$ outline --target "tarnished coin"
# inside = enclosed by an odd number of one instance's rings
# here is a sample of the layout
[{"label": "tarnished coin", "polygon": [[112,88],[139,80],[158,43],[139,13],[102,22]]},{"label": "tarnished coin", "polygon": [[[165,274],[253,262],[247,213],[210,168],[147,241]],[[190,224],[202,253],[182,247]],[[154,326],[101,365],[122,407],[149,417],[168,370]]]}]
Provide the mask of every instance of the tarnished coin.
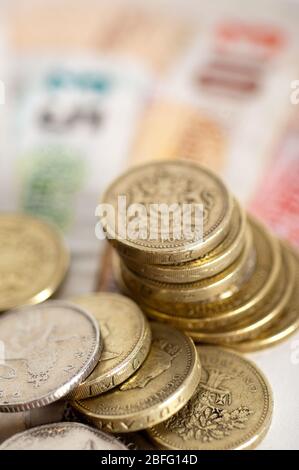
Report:
[{"label": "tarnished coin", "polygon": [[138,306],[130,299],[119,294],[111,293],[94,293],[75,298],[73,302],[91,312],[99,324],[103,339],[104,346],[99,363],[88,378],[71,392],[70,397],[74,399],[79,399],[86,398],[98,395],[122,383],[136,371],[144,361],[149,351],[151,343],[151,332],[150,327],[144,315]]},{"label": "tarnished coin", "polygon": [[69,256],[60,233],[53,227],[45,222],[27,215],[3,213],[0,216],[0,310],[3,311],[23,305],[40,303],[50,297],[60,284],[65,275],[69,261]]},{"label": "tarnished coin", "polygon": [[121,262],[121,271],[125,284],[133,297],[137,299],[141,298],[148,305],[154,308],[164,304],[196,302],[207,301],[225,293],[227,298],[237,291],[241,285],[249,277],[254,268],[255,262],[255,252],[252,243],[252,239],[251,230],[246,233],[246,242],[241,254],[229,267],[217,275],[195,282],[177,284],[173,283],[164,283],[143,278],[134,273],[126,266],[124,262]]},{"label": "tarnished coin", "polygon": [[148,308],[143,297],[138,298],[141,307],[152,319],[167,321],[171,316],[173,325],[180,329],[206,328],[213,329],[218,326],[225,325],[238,319],[255,311],[256,307],[259,303],[264,301],[265,296],[269,294],[277,281],[281,264],[281,257],[279,241],[273,237],[258,223],[250,219],[250,225],[252,230],[256,256],[255,261],[255,266],[252,274],[247,281],[243,283],[238,291],[226,299],[224,295],[216,300],[205,302],[189,302],[185,303],[169,302],[158,302],[155,308]]},{"label": "tarnished coin", "polygon": [[159,447],[174,450],[208,450],[247,449],[256,447],[266,433],[271,423],[273,403],[271,389],[266,379],[262,373],[254,364],[243,357],[228,350],[216,347],[196,347],[202,363],[202,376],[199,386],[189,402],[176,414],[166,421],[148,430],[150,436]]},{"label": "tarnished coin", "polygon": [[96,320],[81,308],[69,303],[61,301],[49,301],[40,305],[17,309],[7,312],[0,316],[0,342],[4,350],[4,361],[1,365],[0,384],[0,411],[5,412],[25,411],[32,408],[44,406],[59,399],[68,393],[90,374],[99,359],[102,345],[100,339],[98,326]]},{"label": "tarnished coin", "polygon": [[6,441],[0,446],[0,450],[126,450],[126,446],[114,437],[91,427],[80,423],[71,422],[67,423],[58,423],[39,426],[15,435]]},{"label": "tarnished coin", "polygon": [[299,313],[298,309],[299,301],[299,291],[298,287],[299,281],[299,261],[298,254],[292,250],[290,252],[295,264],[295,278],[291,295],[289,300],[282,313],[271,326],[256,337],[246,341],[236,344],[235,347],[242,352],[249,352],[262,349],[276,345],[294,333],[299,330]]},{"label": "tarnished coin", "polygon": [[[178,160],[168,161],[164,160],[134,167],[118,178],[107,190],[101,201],[115,209],[107,212],[105,217],[101,221],[111,243],[115,244],[119,253],[125,256],[132,257],[139,261],[154,264],[171,264],[195,259],[217,246],[225,237],[228,231],[231,220],[233,205],[233,199],[222,182],[209,170],[195,163],[185,160]],[[195,230],[193,218],[187,226],[188,230],[183,230],[186,219],[183,215],[184,204],[188,204],[192,215],[196,205],[201,204],[203,209],[202,230]],[[136,207],[130,212],[126,226],[118,222],[121,218],[116,217],[115,213],[124,215],[123,203],[118,202],[120,196],[125,196],[125,202],[128,209],[134,204],[139,204],[139,211],[136,215]],[[169,224],[165,227],[166,218],[160,204],[172,209],[169,212]],[[134,227],[134,221],[139,230],[139,234],[128,230]],[[163,218],[163,222],[153,226],[153,222]],[[179,233],[174,234],[173,226],[181,229]]]},{"label": "tarnished coin", "polygon": [[291,256],[284,250],[282,250],[282,266],[277,284],[269,296],[261,303],[260,303],[252,314],[243,317],[235,323],[223,326],[216,330],[211,331],[203,330],[190,330],[186,331],[192,338],[195,342],[213,343],[223,345],[229,345],[243,341],[253,339],[262,332],[267,329],[279,319],[291,295],[294,284],[294,262]]},{"label": "tarnished coin", "polygon": [[186,283],[198,281],[202,279],[214,276],[226,269],[237,259],[244,247],[245,241],[245,234],[247,226],[247,219],[244,209],[243,211],[235,200],[231,223],[228,234],[221,243],[208,253],[197,259],[188,262],[171,265],[166,265],[139,263],[134,258],[124,258],[125,264],[134,272],[146,278],[166,283]]},{"label": "tarnished coin", "polygon": [[138,371],[129,379],[117,388],[97,397],[73,402],[75,409],[96,426],[109,432],[130,432],[147,428],[166,419],[184,406],[194,392],[200,380],[200,365],[194,344],[191,339],[182,333],[170,327],[156,323],[151,324],[153,340],[148,357]]}]

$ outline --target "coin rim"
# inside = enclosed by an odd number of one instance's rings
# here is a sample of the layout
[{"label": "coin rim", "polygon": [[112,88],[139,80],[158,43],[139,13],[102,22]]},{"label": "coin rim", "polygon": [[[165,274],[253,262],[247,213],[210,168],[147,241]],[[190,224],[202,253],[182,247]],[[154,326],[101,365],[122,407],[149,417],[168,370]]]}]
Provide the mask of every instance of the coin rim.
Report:
[{"label": "coin rim", "polygon": [[[213,248],[222,241],[228,231],[233,209],[233,197],[218,175],[205,166],[192,161],[186,160],[173,159],[169,160],[160,160],[153,162],[149,162],[142,164],[137,164],[132,166],[118,177],[113,182],[105,191],[100,199],[100,204],[106,204],[107,197],[122,180],[132,173],[150,167],[170,164],[174,165],[190,167],[194,169],[199,170],[206,174],[216,182],[222,190],[223,194],[227,196],[226,207],[223,208],[221,220],[217,229],[207,240],[199,241],[188,243],[167,247],[155,247],[147,246],[143,243],[136,244],[126,239],[119,239],[116,237],[111,237],[107,239],[117,250],[125,256],[132,257],[151,264],[170,264],[177,262],[198,258],[200,254],[205,253]],[[109,231],[106,225],[105,231],[108,235]],[[213,233],[214,226],[208,231]]]},{"label": "coin rim", "polygon": [[95,434],[99,437],[104,441],[109,443],[114,442],[119,444],[119,450],[127,450],[127,448],[120,440],[113,436],[103,432],[101,430],[97,429],[85,424],[77,422],[60,422],[56,423],[51,423],[33,427],[24,431],[15,434],[9,438],[4,441],[0,446],[0,450],[14,450],[5,448],[5,444],[12,442],[19,439],[29,434],[30,436],[33,431],[47,429],[45,428],[60,427],[84,428]]},{"label": "coin rim", "polygon": [[[125,381],[139,369],[148,355],[150,349],[152,337],[150,326],[146,317],[138,305],[131,299],[118,293],[110,292],[94,292],[94,293],[78,296],[72,299],[73,304],[80,306],[82,304],[76,302],[87,297],[97,297],[100,301],[100,297],[116,297],[121,301],[125,301],[133,305],[137,313],[138,310],[142,320],[142,332],[135,345],[131,349],[129,354],[119,363],[107,372],[92,380],[88,380],[89,376],[75,388],[68,396],[69,399],[76,400],[91,398],[99,395],[113,389]],[[138,357],[138,367],[134,370],[131,363]],[[114,379],[113,384],[107,387],[107,381],[109,381],[112,376]],[[97,320],[96,315],[93,315],[99,324],[99,328],[101,328],[101,322]],[[94,389],[94,393],[90,393],[90,386]]]},{"label": "coin rim", "polygon": [[[158,329],[162,327],[170,330],[174,330],[183,336],[190,349],[187,353],[190,357],[191,362],[190,367],[189,374],[176,390],[162,403],[158,403],[140,411],[131,412],[121,415],[101,415],[87,409],[82,406],[79,401],[75,400],[70,403],[77,412],[78,412],[94,425],[113,433],[123,433],[132,432],[145,429],[144,422],[145,419],[150,419],[151,423],[157,424],[167,419],[182,408],[192,396],[199,383],[201,375],[201,364],[193,340],[182,332],[173,328],[173,327],[154,322]],[[161,410],[170,409],[169,413],[164,413],[161,419]],[[128,429],[123,429],[129,424]],[[181,398],[178,404],[178,396]],[[134,420],[133,426],[131,421]]]},{"label": "coin rim", "polygon": [[[46,308],[50,305],[51,308],[57,306],[57,307],[74,309],[78,312],[86,317],[90,322],[95,334],[94,347],[93,354],[92,352],[89,359],[78,373],[68,381],[57,387],[55,391],[49,392],[41,397],[30,400],[24,403],[19,402],[15,402],[12,404],[0,404],[0,412],[13,412],[24,411],[45,406],[58,400],[67,395],[72,390],[91,373],[99,359],[102,351],[102,347],[103,343],[97,322],[91,314],[87,311],[70,302],[58,300],[52,300],[33,307],[34,308]],[[33,308],[29,306],[25,306],[8,311],[1,315],[0,320],[6,316],[10,316],[12,313],[17,314],[17,313],[22,314],[22,311]]]},{"label": "coin rim", "polygon": [[60,230],[52,223],[44,219],[32,216],[30,214],[7,212],[0,213],[0,226],[2,217],[18,220],[19,218],[20,224],[24,219],[30,224],[36,224],[42,227],[42,231],[47,233],[49,238],[51,238],[55,245],[59,254],[56,260],[55,267],[56,267],[54,276],[52,277],[47,286],[27,299],[26,298],[22,301],[16,303],[12,301],[8,302],[2,304],[0,300],[0,312],[4,312],[11,309],[20,308],[23,306],[35,305],[45,301],[56,291],[63,280],[68,270],[70,261],[70,253],[63,236]]},{"label": "coin rim", "polygon": [[[197,351],[200,357],[200,348],[205,348],[223,350],[232,354],[245,361],[259,379],[261,383],[266,399],[264,399],[264,405],[262,414],[259,421],[253,430],[243,439],[239,439],[236,443],[234,447],[228,446],[224,446],[217,450],[243,450],[257,446],[265,436],[270,426],[273,416],[274,402],[272,389],[267,378],[260,368],[254,362],[243,355],[228,347],[207,345],[196,346]],[[174,450],[189,450],[183,447],[165,446],[160,434],[156,435],[153,432],[153,426],[147,430],[147,433],[153,442],[165,449]],[[265,409],[267,403],[267,411]],[[204,449],[196,449],[199,450],[206,450]],[[264,425],[262,425],[264,421]]]},{"label": "coin rim", "polygon": [[[164,283],[189,283],[194,282],[217,275],[222,271],[228,268],[240,255],[244,245],[245,237],[245,232],[247,225],[247,219],[245,211],[235,199],[231,224],[233,221],[235,212],[238,219],[239,230],[238,231],[228,248],[219,255],[211,260],[204,262],[198,266],[198,262],[199,258],[193,260],[172,265],[167,264],[149,264],[136,262],[134,258],[123,257],[123,262],[135,273],[150,280],[155,280]],[[202,258],[211,254],[213,250],[202,256]],[[215,247],[214,250],[224,243],[225,238],[220,244]]]}]

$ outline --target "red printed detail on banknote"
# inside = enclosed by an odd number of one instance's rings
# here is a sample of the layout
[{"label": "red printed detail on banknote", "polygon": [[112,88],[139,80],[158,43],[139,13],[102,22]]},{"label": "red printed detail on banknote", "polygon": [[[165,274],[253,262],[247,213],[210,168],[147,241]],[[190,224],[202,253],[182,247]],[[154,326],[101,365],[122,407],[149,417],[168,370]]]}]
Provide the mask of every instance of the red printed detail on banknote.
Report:
[{"label": "red printed detail on banknote", "polygon": [[292,129],[286,135],[279,150],[277,157],[265,175],[255,196],[249,208],[254,214],[268,225],[280,236],[299,246],[299,129],[296,130]]}]

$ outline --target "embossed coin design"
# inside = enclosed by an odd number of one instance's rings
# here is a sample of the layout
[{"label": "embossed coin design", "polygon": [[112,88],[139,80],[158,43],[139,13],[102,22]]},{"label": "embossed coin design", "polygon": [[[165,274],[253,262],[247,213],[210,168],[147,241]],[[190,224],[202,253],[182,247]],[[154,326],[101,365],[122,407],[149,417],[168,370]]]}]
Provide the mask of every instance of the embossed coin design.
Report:
[{"label": "embossed coin design", "polygon": [[111,432],[130,432],[147,428],[166,419],[184,406],[193,394],[200,380],[200,364],[194,344],[189,338],[182,333],[170,327],[153,322],[152,326],[153,341],[148,357],[138,371],[129,379],[117,388],[97,397],[73,402],[75,409],[99,428]]},{"label": "embossed coin design", "polygon": [[0,219],[0,312],[23,305],[40,303],[50,297],[60,284],[65,275],[69,261],[69,256],[62,238],[56,229],[43,221],[39,220],[27,215],[1,213]]},{"label": "embossed coin design", "polygon": [[228,233],[224,240],[211,251],[198,259],[183,263],[172,265],[166,265],[139,263],[131,258],[124,258],[125,264],[133,271],[146,278],[166,283],[184,283],[198,281],[202,279],[214,276],[224,270],[238,258],[244,245],[245,239],[245,234],[247,226],[245,212],[234,200],[234,208],[230,228]]},{"label": "embossed coin design", "polygon": [[68,393],[90,374],[99,359],[101,350],[101,344],[98,326],[96,320],[81,308],[69,303],[61,301],[49,301],[40,305],[16,309],[5,313],[0,316],[0,340],[4,346],[4,362],[1,366],[0,387],[0,412],[9,412],[24,411],[29,409],[46,405],[59,399]]},{"label": "embossed coin design", "polygon": [[[114,181],[102,198],[102,203],[109,204],[118,210],[118,196],[125,196],[127,208],[132,204],[141,204],[146,211],[136,219],[136,224],[144,229],[145,237],[133,236],[128,233],[123,234],[114,214],[110,211],[102,222],[105,230],[111,242],[116,245],[118,251],[125,256],[133,257],[140,262],[146,262],[154,264],[171,264],[195,259],[211,250],[224,239],[229,229],[233,207],[233,199],[222,182],[209,170],[195,163],[184,160],[156,162],[134,167]],[[195,236],[190,238],[181,230],[181,237],[171,237],[173,226],[177,224],[176,212],[181,215],[183,204],[189,204],[193,211],[195,204],[201,204],[203,208],[203,221],[202,233],[194,233],[193,222],[189,228]],[[158,229],[153,232],[150,219],[153,215],[153,204],[159,205],[163,204],[170,208],[169,213],[169,225],[167,234],[171,236],[166,236],[159,223]],[[165,214],[156,207],[155,215],[158,219]],[[130,226],[133,227],[134,219],[133,215],[129,218]],[[184,217],[180,217],[181,225],[178,227],[183,227]],[[163,217],[163,226],[167,218]]]},{"label": "embossed coin design", "polygon": [[93,428],[83,424],[72,422],[57,423],[39,426],[17,434],[7,440],[0,446],[0,450],[126,450],[125,445],[112,436]]},{"label": "embossed coin design", "polygon": [[293,259],[295,267],[295,280],[293,284],[293,289],[289,300],[282,313],[271,326],[256,337],[246,341],[236,344],[236,348],[241,352],[249,352],[262,349],[276,345],[294,333],[299,329],[299,314],[298,310],[299,300],[299,292],[298,288],[299,278],[299,261],[298,254],[293,250],[289,248],[289,252]]},{"label": "embossed coin design", "polygon": [[102,334],[104,345],[100,360],[98,364],[88,378],[71,392],[70,397],[74,399],[80,399],[95,396],[108,390],[122,383],[136,371],[144,361],[149,351],[151,343],[151,332],[150,327],[144,315],[138,306],[130,299],[121,295],[113,293],[96,293],[82,296],[74,299],[74,303],[84,308],[93,314],[98,323]]},{"label": "embossed coin design", "polygon": [[273,403],[270,387],[265,377],[257,367],[243,357],[226,349],[210,346],[196,347],[202,363],[202,377],[196,392],[186,406],[168,420],[150,429],[149,434],[156,444],[161,448],[176,450],[208,450],[247,449],[256,447],[265,435],[271,423]]}]

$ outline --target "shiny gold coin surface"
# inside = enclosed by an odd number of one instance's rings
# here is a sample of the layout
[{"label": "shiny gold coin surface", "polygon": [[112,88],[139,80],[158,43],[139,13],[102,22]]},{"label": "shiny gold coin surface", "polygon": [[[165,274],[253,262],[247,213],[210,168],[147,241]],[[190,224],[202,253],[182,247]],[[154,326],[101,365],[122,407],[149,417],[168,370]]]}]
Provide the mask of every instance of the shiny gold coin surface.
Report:
[{"label": "shiny gold coin surface", "polygon": [[202,375],[200,383],[195,393],[189,402],[176,414],[166,421],[152,428],[148,431],[151,438],[161,448],[176,450],[212,450],[247,449],[256,447],[266,433],[271,423],[273,405],[271,389],[266,379],[260,370],[251,362],[229,350],[210,346],[197,347],[202,365]]},{"label": "shiny gold coin surface", "polygon": [[226,269],[237,259],[244,247],[245,239],[245,232],[247,225],[245,211],[241,208],[235,200],[233,213],[229,231],[224,240],[211,251],[205,255],[197,259],[185,263],[181,263],[174,265],[166,265],[139,263],[135,260],[131,258],[124,258],[124,263],[134,272],[146,278],[167,283],[181,283],[194,282],[206,278],[214,276]]},{"label": "shiny gold coin surface", "polygon": [[99,362],[89,377],[74,390],[72,392],[70,397],[74,399],[79,399],[91,397],[98,395],[111,389],[123,382],[133,374],[142,364],[148,354],[151,344],[151,330],[147,321],[139,307],[133,301],[126,297],[119,294],[102,292],[104,293],[99,293],[89,294],[72,299],[74,303],[82,307],[91,313],[95,318],[99,324],[104,342],[104,348]]},{"label": "shiny gold coin surface", "polygon": [[295,281],[294,281],[292,293],[288,302],[282,313],[273,324],[256,337],[256,338],[236,344],[235,347],[241,352],[249,352],[259,350],[276,345],[287,338],[299,329],[299,312],[298,308],[299,302],[299,291],[298,287],[299,283],[299,256],[293,252],[292,255],[295,262]]},{"label": "shiny gold coin surface", "polygon": [[277,239],[271,236],[263,226],[254,220],[249,219],[252,231],[255,250],[255,266],[251,276],[244,282],[236,293],[226,298],[223,296],[215,300],[208,302],[188,302],[184,303],[172,302],[157,302],[155,307],[151,308],[145,302],[146,299],[142,292],[137,298],[144,311],[152,318],[166,321],[172,316],[173,322],[179,329],[206,328],[214,329],[217,326],[225,325],[245,315],[253,313],[259,303],[264,301],[265,296],[269,293],[277,281],[281,263],[280,245]]},{"label": "shiny gold coin surface", "polygon": [[[167,160],[134,167],[117,179],[108,189],[102,199],[102,203],[110,204],[118,213],[122,206],[119,200],[119,196],[125,196],[126,208],[132,207],[133,204],[139,204],[138,209],[136,206],[128,218],[126,231],[123,224],[119,224],[114,211],[107,211],[106,218],[101,220],[111,242],[116,245],[117,249],[123,256],[132,257],[139,261],[154,264],[171,264],[195,259],[217,246],[225,237],[229,230],[233,207],[233,199],[222,182],[209,170],[195,163],[185,160]],[[189,232],[183,229],[185,219],[182,215],[183,204],[188,204],[194,216],[195,204],[201,204],[203,208],[203,225],[202,230],[195,230],[194,217],[187,226]],[[169,211],[169,224],[164,225],[166,219],[160,205],[173,208]],[[139,232],[133,231],[135,221]],[[162,219],[164,223],[153,224]],[[176,221],[180,215],[180,223]],[[172,227],[176,226],[176,234]],[[140,211],[140,204],[144,210]]]},{"label": "shiny gold coin surface", "polygon": [[215,276],[195,282],[182,284],[164,283],[148,279],[142,278],[127,268],[125,264],[121,261],[121,268],[124,281],[133,297],[139,298],[142,294],[145,303],[154,308],[161,303],[206,301],[219,295],[227,291],[231,291],[231,295],[244,281],[250,274],[254,267],[255,255],[253,251],[251,231],[246,234],[246,244],[241,254],[236,261],[225,270]]},{"label": "shiny gold coin surface", "polygon": [[147,428],[166,419],[184,406],[193,394],[199,382],[201,369],[197,353],[194,344],[191,339],[179,331],[165,325],[154,323],[151,324],[153,340],[149,355],[138,371],[129,379],[117,388],[97,397],[73,402],[74,408],[97,427],[110,432],[130,432]]},{"label": "shiny gold coin surface", "polygon": [[69,262],[69,255],[61,235],[54,227],[43,221],[24,214],[1,213],[0,219],[0,312],[23,305],[36,304],[48,299],[58,287],[64,278]]},{"label": "shiny gold coin surface", "polygon": [[220,329],[212,331],[199,330],[197,331],[193,329],[186,331],[194,341],[198,342],[222,344],[223,345],[228,345],[242,341],[252,339],[265,330],[279,318],[291,295],[294,284],[294,272],[295,270],[293,258],[284,250],[282,250],[282,267],[279,276],[279,282],[265,301],[259,304],[254,313],[241,319],[238,322],[231,325],[223,326]]}]

